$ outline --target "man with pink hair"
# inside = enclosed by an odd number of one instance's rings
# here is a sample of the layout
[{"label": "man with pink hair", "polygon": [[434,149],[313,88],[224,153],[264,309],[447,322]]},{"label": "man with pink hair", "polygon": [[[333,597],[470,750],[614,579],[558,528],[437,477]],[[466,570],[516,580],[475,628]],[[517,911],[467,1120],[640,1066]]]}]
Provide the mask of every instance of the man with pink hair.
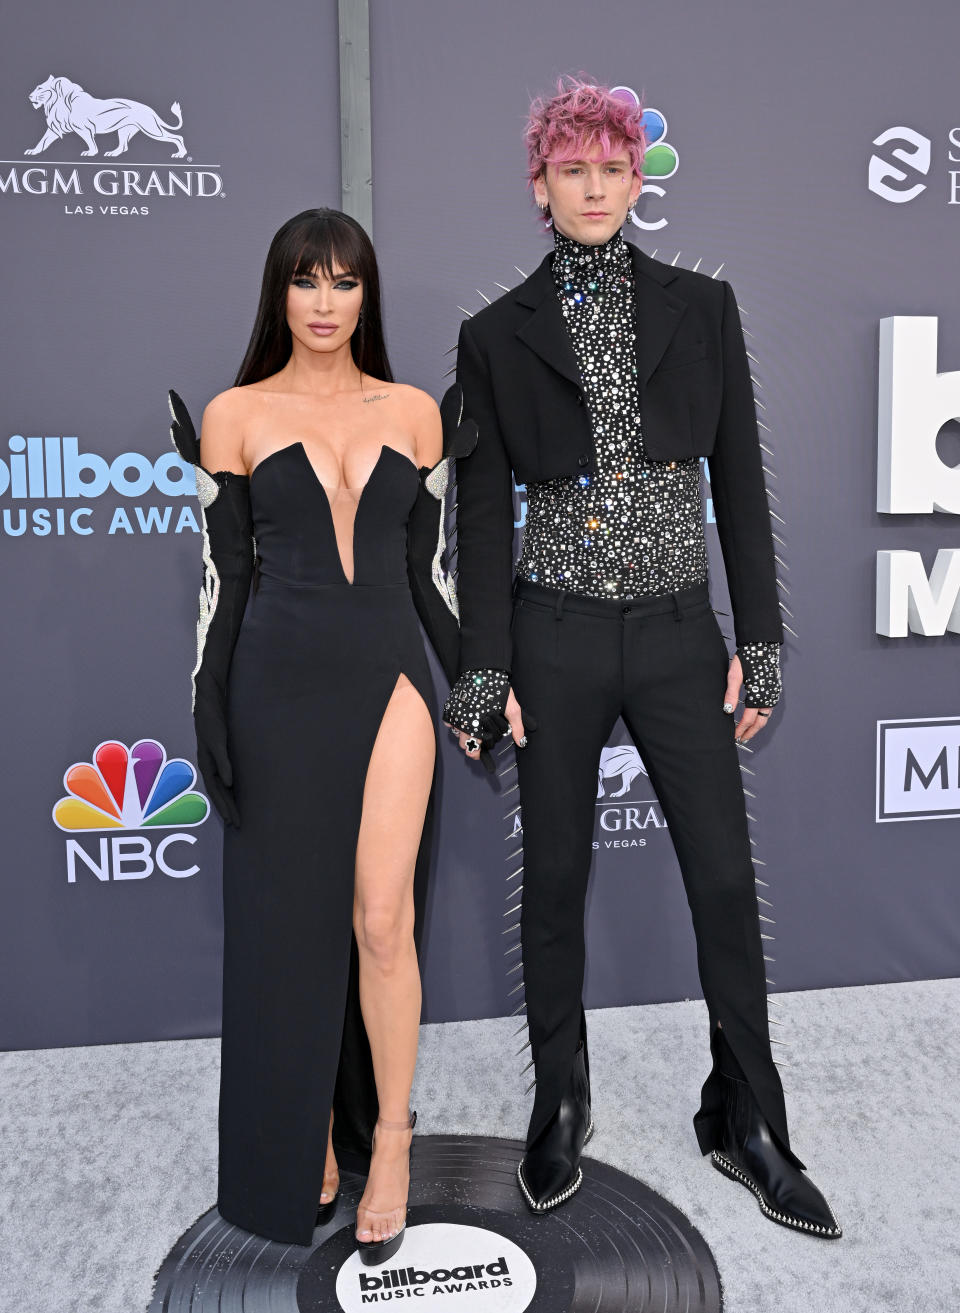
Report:
[{"label": "man with pink hair", "polygon": [[[782,1087],[771,1055],[758,909],[737,748],[761,730],[779,696],[780,612],[752,389],[736,301],[729,284],[658,262],[625,242],[621,230],[641,191],[643,116],[635,102],[578,79],[564,79],[555,94],[532,104],[526,135],[533,197],[553,228],[554,249],[528,279],[462,325],[457,362],[465,413],[479,428],[476,451],[457,466],[462,672],[444,709],[466,752],[475,757],[506,731],[517,741],[524,849],[522,944],[528,1020],[537,1089],[518,1181],[531,1210],[542,1213],[569,1198],[581,1183],[580,1154],[592,1131],[586,1027],[581,999],[584,968],[583,916],[592,845],[597,771],[601,752],[620,715],[641,754],[669,825],[692,913],[713,1058],[694,1123],[701,1149],[719,1170],[753,1190],[767,1218],[826,1238],[842,1233],[827,1203],[790,1148]],[[738,651],[731,661],[709,600],[699,458],[709,456],[714,507],[734,615]],[[512,477],[527,487],[528,515],[521,557],[514,571]],[[746,709],[734,720],[742,687]]]}]

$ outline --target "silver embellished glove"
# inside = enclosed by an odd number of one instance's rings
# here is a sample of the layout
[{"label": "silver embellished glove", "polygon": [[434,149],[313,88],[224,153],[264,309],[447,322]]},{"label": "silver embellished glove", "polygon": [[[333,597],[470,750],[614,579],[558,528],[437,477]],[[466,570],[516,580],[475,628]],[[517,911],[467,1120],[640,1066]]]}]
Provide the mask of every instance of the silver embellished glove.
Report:
[{"label": "silver embellished glove", "polygon": [[744,676],[743,688],[746,708],[772,708],[778,703],[782,690],[781,675],[779,662],[780,644],[773,642],[751,642],[740,645],[737,650]]},{"label": "silver embellished glove", "polygon": [[490,669],[463,671],[452,688],[443,709],[443,720],[458,729],[479,738],[484,738],[485,720],[492,715],[503,717],[510,687],[510,677],[507,671]]}]

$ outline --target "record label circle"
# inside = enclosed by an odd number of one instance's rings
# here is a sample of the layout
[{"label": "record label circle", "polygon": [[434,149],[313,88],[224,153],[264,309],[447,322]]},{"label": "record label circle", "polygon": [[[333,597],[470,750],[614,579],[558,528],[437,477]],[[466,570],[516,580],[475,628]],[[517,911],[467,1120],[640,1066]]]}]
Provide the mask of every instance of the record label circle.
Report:
[{"label": "record label circle", "polygon": [[417,1306],[433,1313],[526,1313],[537,1286],[536,1269],[524,1250],[503,1235],[480,1227],[444,1222],[408,1226],[401,1248],[392,1260],[378,1266],[364,1265],[357,1250],[350,1254],[337,1273],[336,1294],[344,1313],[366,1313],[366,1309],[402,1298],[417,1299]]}]

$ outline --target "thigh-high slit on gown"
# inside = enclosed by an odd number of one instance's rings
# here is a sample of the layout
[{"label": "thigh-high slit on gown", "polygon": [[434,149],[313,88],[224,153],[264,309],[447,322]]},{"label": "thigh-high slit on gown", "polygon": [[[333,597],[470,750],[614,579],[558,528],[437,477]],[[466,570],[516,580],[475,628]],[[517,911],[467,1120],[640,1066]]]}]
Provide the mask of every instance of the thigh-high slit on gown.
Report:
[{"label": "thigh-high slit on gown", "polygon": [[[322,1183],[330,1109],[334,1109],[334,1140],[340,1166],[366,1171],[377,1104],[371,1058],[359,1006],[357,950],[352,930],[355,861],[366,771],[387,704],[401,676],[406,676],[431,710],[435,699],[407,571],[407,522],[420,490],[420,474],[411,459],[385,445],[357,504],[353,530],[354,580],[346,580],[328,497],[300,443],[275,450],[254,469],[249,484],[258,567],[231,663],[228,686],[228,738],[240,827],[225,827],[223,869],[225,927],[218,1209],[225,1219],[259,1235],[290,1243],[309,1244]],[[413,883],[419,939],[430,837],[429,804]]]}]

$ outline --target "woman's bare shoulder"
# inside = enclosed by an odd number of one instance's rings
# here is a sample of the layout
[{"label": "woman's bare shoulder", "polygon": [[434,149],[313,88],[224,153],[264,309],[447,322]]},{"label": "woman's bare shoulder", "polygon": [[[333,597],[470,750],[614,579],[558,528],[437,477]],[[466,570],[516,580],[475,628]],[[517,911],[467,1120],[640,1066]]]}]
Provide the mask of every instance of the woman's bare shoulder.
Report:
[{"label": "woman's bare shoulder", "polygon": [[237,473],[245,473],[243,454],[244,422],[250,411],[250,398],[244,395],[246,388],[233,387],[214,396],[207,405],[203,413],[201,432],[201,458],[203,466],[210,471],[231,471]]},{"label": "woman's bare shoulder", "polygon": [[397,397],[405,419],[414,438],[420,465],[433,466],[442,456],[443,441],[439,408],[433,397],[425,391],[409,384],[396,384]]},{"label": "woman's bare shoulder", "polygon": [[410,384],[396,383],[392,385],[398,400],[405,411],[414,419],[427,419],[439,414],[437,403],[429,393]]}]

